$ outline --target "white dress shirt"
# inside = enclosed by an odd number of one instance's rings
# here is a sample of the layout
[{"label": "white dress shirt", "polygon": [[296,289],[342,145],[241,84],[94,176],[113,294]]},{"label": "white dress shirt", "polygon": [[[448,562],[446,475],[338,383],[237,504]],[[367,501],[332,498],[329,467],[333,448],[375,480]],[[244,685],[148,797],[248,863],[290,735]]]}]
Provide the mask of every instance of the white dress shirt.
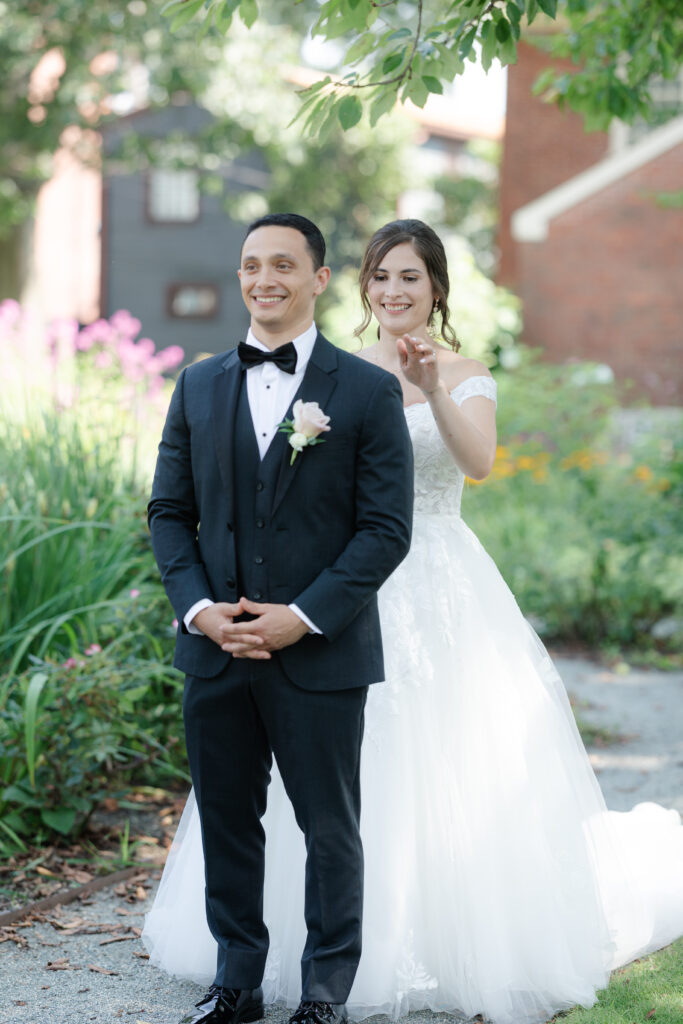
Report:
[{"label": "white dress shirt", "polygon": [[[247,395],[261,460],[264,458],[280,424],[284,419],[291,403],[300,386],[317,337],[317,328],[314,321],[307,330],[292,341],[297,353],[296,371],[291,375],[282,370],[273,362],[265,362],[246,369]],[[200,630],[191,622],[202,609],[214,603],[210,598],[204,598],[194,604],[184,616],[184,622],[189,633],[202,634]],[[295,604],[289,604],[290,608],[299,616],[313,634],[321,632]],[[250,328],[246,340],[247,344],[267,352],[271,350],[257,339]]]}]

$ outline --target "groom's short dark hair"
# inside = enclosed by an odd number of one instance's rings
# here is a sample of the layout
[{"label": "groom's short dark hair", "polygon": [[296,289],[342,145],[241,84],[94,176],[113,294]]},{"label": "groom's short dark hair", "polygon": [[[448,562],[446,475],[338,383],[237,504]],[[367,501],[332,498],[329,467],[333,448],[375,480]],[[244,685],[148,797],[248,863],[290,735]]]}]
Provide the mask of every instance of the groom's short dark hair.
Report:
[{"label": "groom's short dark hair", "polygon": [[248,238],[251,233],[261,227],[270,226],[281,226],[293,228],[304,235],[313,263],[314,270],[317,270],[324,265],[326,247],[324,238],[318,227],[311,221],[305,217],[294,213],[272,213],[259,218],[250,224],[247,229],[244,241]]}]

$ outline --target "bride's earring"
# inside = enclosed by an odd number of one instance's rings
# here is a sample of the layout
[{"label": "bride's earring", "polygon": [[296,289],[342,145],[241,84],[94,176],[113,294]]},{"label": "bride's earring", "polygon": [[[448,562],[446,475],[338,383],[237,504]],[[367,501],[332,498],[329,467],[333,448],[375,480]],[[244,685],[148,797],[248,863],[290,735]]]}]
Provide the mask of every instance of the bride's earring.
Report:
[{"label": "bride's earring", "polygon": [[438,338],[440,333],[434,320],[435,314],[439,309],[440,305],[439,299],[435,297],[434,302],[428,323],[427,332],[432,339]]}]

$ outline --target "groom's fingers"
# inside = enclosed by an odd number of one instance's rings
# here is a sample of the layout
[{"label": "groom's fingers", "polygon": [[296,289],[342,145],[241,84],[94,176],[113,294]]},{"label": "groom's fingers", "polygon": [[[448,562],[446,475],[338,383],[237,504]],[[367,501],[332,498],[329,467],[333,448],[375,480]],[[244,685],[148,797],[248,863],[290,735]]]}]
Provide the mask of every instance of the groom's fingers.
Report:
[{"label": "groom's fingers", "polygon": [[241,642],[248,633],[258,638],[261,634],[257,631],[260,624],[260,619],[254,619],[246,622],[238,622],[226,623],[222,628],[226,640],[232,638],[239,638]]},{"label": "groom's fingers", "polygon": [[[225,628],[221,631],[223,635],[221,645],[222,649],[227,650],[231,647],[242,648],[249,648],[263,646],[264,641],[262,636],[255,633],[244,632],[239,634],[233,633],[228,634]],[[247,626],[252,625],[247,622]]]},{"label": "groom's fingers", "polygon": [[236,649],[227,651],[229,653],[235,658],[239,659],[262,660],[269,660],[273,657],[270,652],[262,649],[243,647],[235,645]]},{"label": "groom's fingers", "polygon": [[271,606],[265,603],[258,603],[250,600],[245,597],[240,597],[240,606],[242,610],[250,614],[261,615]]}]

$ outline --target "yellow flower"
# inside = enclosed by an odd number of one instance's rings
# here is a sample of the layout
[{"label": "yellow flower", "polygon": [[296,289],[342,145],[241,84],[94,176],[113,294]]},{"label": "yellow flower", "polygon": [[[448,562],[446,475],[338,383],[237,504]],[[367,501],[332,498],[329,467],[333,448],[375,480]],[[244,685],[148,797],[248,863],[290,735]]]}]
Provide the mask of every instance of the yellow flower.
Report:
[{"label": "yellow flower", "polygon": [[532,474],[532,478],[537,482],[543,482],[547,479],[548,475],[548,470],[542,467],[534,470]]},{"label": "yellow flower", "polygon": [[494,464],[491,476],[496,479],[509,477],[515,475],[515,467],[513,463],[505,460],[500,460]]},{"label": "yellow flower", "polygon": [[516,461],[516,465],[517,469],[524,470],[529,470],[533,469],[535,464],[535,460],[533,456],[524,455],[518,457]]},{"label": "yellow flower", "polygon": [[593,454],[587,449],[580,449],[573,452],[560,461],[560,466],[562,470],[578,467],[585,470],[590,469],[593,462]]},{"label": "yellow flower", "polygon": [[509,454],[509,449],[504,446],[497,446],[496,451],[496,458],[507,458]]},{"label": "yellow flower", "polygon": [[649,482],[653,477],[653,471],[649,466],[642,464],[636,467],[633,474],[635,479],[644,482]]}]

